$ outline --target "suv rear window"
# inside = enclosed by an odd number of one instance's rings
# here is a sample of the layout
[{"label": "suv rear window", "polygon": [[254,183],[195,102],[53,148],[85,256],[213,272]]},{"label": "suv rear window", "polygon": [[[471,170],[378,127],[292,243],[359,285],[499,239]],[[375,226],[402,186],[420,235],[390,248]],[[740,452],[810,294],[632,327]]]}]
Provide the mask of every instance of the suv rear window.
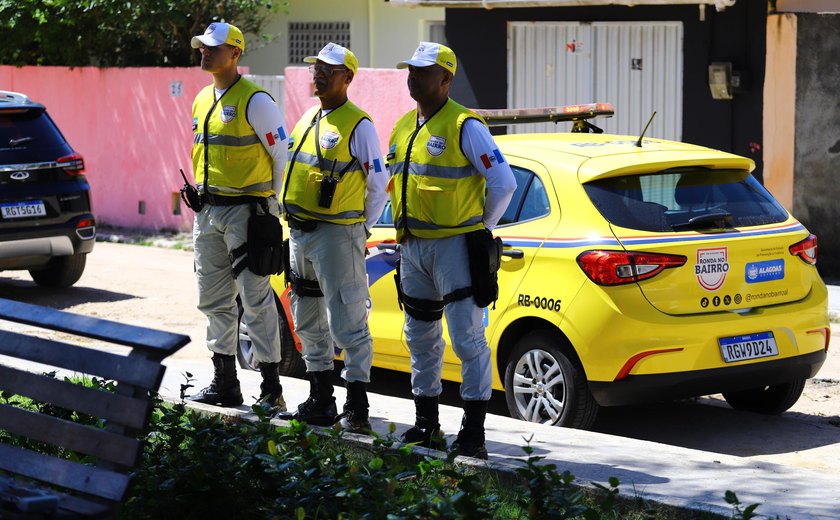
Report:
[{"label": "suv rear window", "polygon": [[53,160],[67,153],[67,145],[62,135],[43,109],[33,108],[20,112],[16,110],[0,110],[0,162],[7,163]]},{"label": "suv rear window", "polygon": [[651,174],[600,179],[584,185],[585,191],[601,214],[611,223],[622,227],[653,232],[665,232],[718,227],[737,227],[752,226],[783,222],[788,218],[788,213],[752,175],[745,171],[692,169],[676,171],[672,170]]}]

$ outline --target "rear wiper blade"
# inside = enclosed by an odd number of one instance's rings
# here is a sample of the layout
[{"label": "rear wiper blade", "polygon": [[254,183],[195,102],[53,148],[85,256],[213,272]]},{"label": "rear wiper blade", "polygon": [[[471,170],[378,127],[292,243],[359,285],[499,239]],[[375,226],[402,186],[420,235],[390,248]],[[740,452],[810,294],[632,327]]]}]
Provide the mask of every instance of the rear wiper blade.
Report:
[{"label": "rear wiper blade", "polygon": [[12,139],[8,142],[10,147],[15,147],[32,141],[34,139],[31,137],[26,136],[28,137],[23,137],[16,139]]},{"label": "rear wiper blade", "polygon": [[674,224],[670,227],[675,230],[684,229],[694,229],[715,227],[718,228],[731,227],[729,223],[732,218],[732,213],[722,210],[712,212],[703,214],[693,217],[686,222]]}]

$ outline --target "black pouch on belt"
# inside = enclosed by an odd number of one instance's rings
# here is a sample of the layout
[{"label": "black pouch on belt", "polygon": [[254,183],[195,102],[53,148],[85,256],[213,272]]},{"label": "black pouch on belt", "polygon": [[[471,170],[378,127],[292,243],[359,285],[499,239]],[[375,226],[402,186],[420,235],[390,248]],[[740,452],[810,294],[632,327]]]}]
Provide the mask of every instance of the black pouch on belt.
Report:
[{"label": "black pouch on belt", "polygon": [[503,247],[501,239],[493,236],[489,230],[481,229],[465,234],[467,245],[473,294],[476,304],[483,309],[498,299],[498,272],[501,262],[501,254]]},{"label": "black pouch on belt", "polygon": [[248,267],[255,275],[264,276],[281,273],[283,269],[283,232],[279,218],[269,212],[267,201],[263,200],[259,204],[263,210],[263,214],[258,214],[256,202],[251,204],[252,213],[248,220],[247,241],[248,249],[247,253],[248,259]]}]

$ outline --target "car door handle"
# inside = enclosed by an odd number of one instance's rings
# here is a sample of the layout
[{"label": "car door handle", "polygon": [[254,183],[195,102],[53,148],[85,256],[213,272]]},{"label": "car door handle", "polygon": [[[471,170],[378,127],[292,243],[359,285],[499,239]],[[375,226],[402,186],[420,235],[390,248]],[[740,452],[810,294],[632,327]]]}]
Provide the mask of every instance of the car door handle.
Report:
[{"label": "car door handle", "polygon": [[[517,249],[506,249],[501,252],[502,256],[510,257],[516,259],[522,259],[524,256],[524,251]],[[503,247],[511,247],[510,244],[503,243]]]}]

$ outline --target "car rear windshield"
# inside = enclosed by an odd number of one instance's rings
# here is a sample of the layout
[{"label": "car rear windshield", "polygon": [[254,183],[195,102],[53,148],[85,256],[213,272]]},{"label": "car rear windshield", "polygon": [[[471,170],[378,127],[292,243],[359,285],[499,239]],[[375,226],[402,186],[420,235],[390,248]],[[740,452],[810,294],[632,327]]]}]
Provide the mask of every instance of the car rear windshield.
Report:
[{"label": "car rear windshield", "polygon": [[685,231],[694,229],[753,226],[784,222],[789,214],[752,175],[745,171],[729,170],[692,169],[688,170],[671,170],[650,174],[615,177],[595,180],[584,185],[585,191],[595,206],[610,223],[627,228],[654,232]]},{"label": "car rear windshield", "polygon": [[53,160],[67,153],[67,145],[62,135],[43,109],[34,108],[21,111],[15,110],[0,110],[0,160],[5,163],[16,162],[45,161]]}]

